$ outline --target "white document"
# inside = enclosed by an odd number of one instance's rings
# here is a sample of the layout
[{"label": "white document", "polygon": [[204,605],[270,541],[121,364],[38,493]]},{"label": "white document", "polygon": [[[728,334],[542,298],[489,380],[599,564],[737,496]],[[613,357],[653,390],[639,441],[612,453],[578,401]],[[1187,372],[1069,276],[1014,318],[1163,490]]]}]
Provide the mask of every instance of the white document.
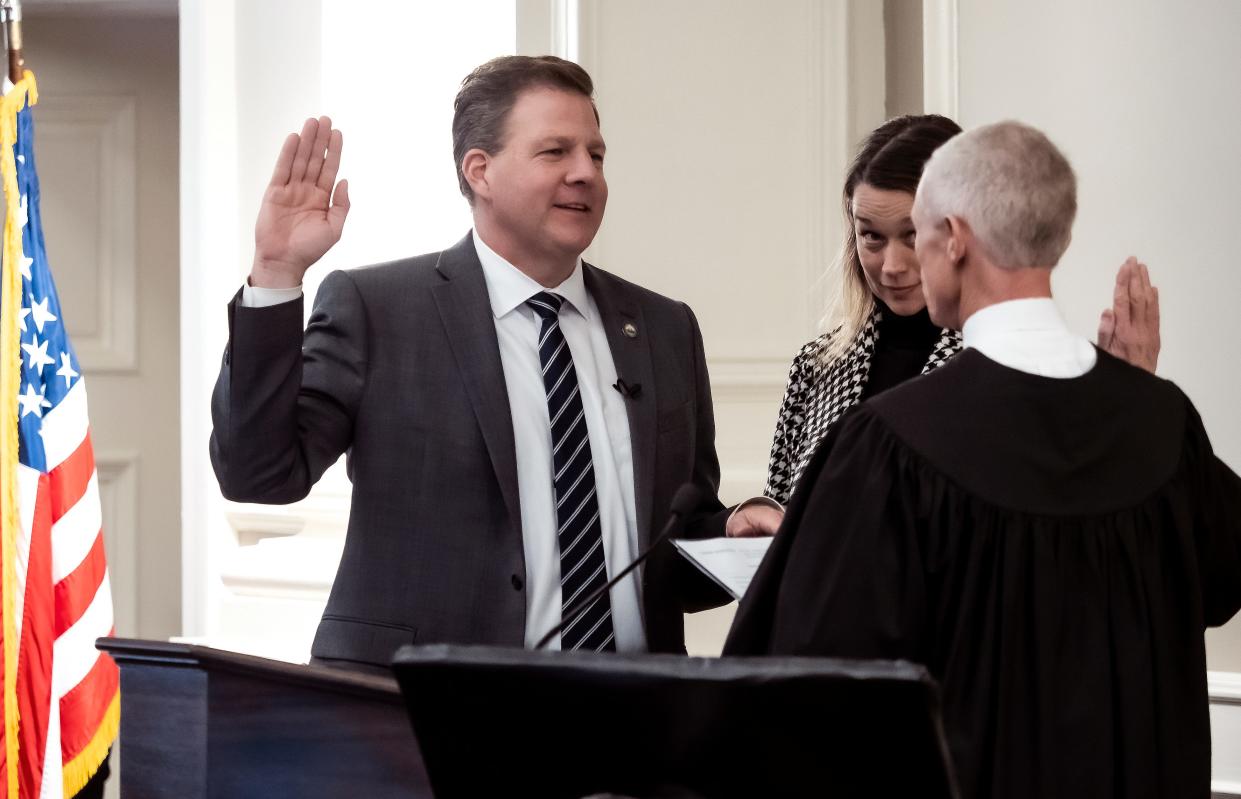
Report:
[{"label": "white document", "polygon": [[744,595],[772,541],[772,537],[751,537],[747,538],[673,539],[673,544],[682,555],[731,594],[738,600]]}]

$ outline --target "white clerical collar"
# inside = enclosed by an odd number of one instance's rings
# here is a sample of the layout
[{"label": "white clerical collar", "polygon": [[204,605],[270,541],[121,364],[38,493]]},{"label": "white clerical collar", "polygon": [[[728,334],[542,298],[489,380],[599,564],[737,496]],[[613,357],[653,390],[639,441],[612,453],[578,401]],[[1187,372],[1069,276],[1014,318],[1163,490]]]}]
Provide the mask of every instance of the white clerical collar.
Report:
[{"label": "white clerical collar", "polygon": [[1097,352],[1089,341],[1071,332],[1052,299],[1048,297],[1013,300],[991,305],[977,311],[966,320],[962,330],[963,346],[974,348],[992,360],[1014,369],[1047,377],[1069,378],[1081,376],[1092,369],[1097,359]]},{"label": "white clerical collar", "polygon": [[583,278],[582,261],[579,257],[573,271],[565,281],[551,289],[546,288],[513,265],[489,247],[474,229],[473,240],[482,268],[494,316],[498,319],[520,307],[535,294],[544,291],[550,291],[560,296],[574,309],[586,319],[590,319],[590,305]]}]

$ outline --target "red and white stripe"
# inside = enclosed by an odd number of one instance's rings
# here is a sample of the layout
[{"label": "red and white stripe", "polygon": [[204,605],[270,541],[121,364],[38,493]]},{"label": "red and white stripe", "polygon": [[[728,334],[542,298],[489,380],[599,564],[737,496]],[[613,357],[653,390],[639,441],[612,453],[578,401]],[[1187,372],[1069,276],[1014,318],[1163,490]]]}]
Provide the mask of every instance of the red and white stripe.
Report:
[{"label": "red and white stripe", "polygon": [[[95,649],[94,641],[113,632],[113,616],[104,545],[98,483],[90,437],[84,381],[78,380],[63,400],[43,417],[42,436],[49,471],[45,474],[19,465],[19,490],[22,527],[18,535],[19,611],[18,615],[20,746],[28,755],[21,757],[21,796],[63,797],[63,769],[93,738],[119,687],[117,668],[112,660]],[[29,757],[29,752],[42,752],[42,757]]]}]

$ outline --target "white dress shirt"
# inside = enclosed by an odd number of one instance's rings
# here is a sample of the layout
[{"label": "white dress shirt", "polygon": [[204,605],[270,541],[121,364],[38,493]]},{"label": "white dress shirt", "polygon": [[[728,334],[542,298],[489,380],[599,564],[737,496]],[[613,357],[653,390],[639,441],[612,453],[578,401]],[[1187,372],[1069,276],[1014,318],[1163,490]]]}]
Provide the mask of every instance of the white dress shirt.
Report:
[{"label": "white dress shirt", "polygon": [[1026,373],[1055,378],[1070,378],[1079,377],[1092,369],[1097,361],[1097,351],[1089,341],[1071,332],[1051,298],[1030,298],[1007,301],[988,306],[976,312],[965,321],[962,331],[963,347],[973,347],[990,359],[1003,365]]},{"label": "white dress shirt", "polygon": [[[576,369],[592,456],[607,572],[612,575],[629,564],[638,554],[632,449],[625,399],[613,387],[617,374],[600,313],[585,287],[581,261],[563,284],[548,290],[491,250],[475,232],[472,237],[482,266],[492,310],[513,424],[526,572],[526,610],[525,645],[532,648],[545,633],[561,621],[560,563],[552,463],[550,422],[538,348],[541,320],[525,302],[540,291],[551,291],[566,300],[558,318]],[[616,647],[619,652],[646,652],[638,569],[610,591]],[[268,289],[245,285],[240,305],[259,308],[299,298],[302,288]],[[560,648],[558,634],[548,648]]]},{"label": "white dress shirt", "polygon": [[[541,320],[525,300],[546,289],[491,250],[474,232],[474,241],[482,266],[492,308],[513,421],[527,578],[526,646],[531,647],[561,619],[560,567],[549,414],[538,349]],[[598,307],[586,290],[580,258],[571,276],[551,291],[566,300],[558,318],[573,359],[583,404],[593,462],[607,572],[612,575],[633,561],[638,551],[631,441],[625,399],[612,386],[618,377]],[[637,570],[611,590],[612,618],[618,652],[646,651]]]},{"label": "white dress shirt", "polygon": [[241,307],[249,307],[258,308],[271,306],[298,299],[303,294],[302,285],[289,288],[271,288],[250,286],[248,280],[243,286],[240,302]]}]

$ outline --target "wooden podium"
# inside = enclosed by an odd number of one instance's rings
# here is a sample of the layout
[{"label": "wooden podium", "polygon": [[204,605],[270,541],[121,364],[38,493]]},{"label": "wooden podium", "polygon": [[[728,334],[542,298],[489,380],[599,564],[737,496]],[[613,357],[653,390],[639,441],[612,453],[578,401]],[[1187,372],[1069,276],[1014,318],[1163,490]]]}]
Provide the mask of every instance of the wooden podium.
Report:
[{"label": "wooden podium", "polygon": [[396,679],[286,663],[186,644],[110,638],[97,642],[120,666],[122,706],[120,739],[122,746],[121,794],[124,799],[246,797],[428,797],[432,794]]},{"label": "wooden podium", "polygon": [[102,638],[97,643],[119,663],[121,678],[121,792],[123,799],[226,797],[431,797],[433,783],[440,798],[525,795],[571,799],[603,792],[642,797],[707,797],[711,799],[891,795],[951,799],[957,795],[939,715],[938,689],[922,667],[910,663],[799,658],[692,658],[668,655],[626,655],[433,645],[401,648],[393,665],[406,691],[403,699],[396,679],[280,662],[192,645]]},{"label": "wooden podium", "polygon": [[392,665],[401,687],[437,799],[516,796],[562,799],[616,795],[646,799],[806,799],[890,796],[924,799],[955,799],[958,795],[940,716],[938,687],[922,665],[899,661],[788,657],[701,658],[662,654],[527,651],[513,648],[434,644],[401,647]]}]

